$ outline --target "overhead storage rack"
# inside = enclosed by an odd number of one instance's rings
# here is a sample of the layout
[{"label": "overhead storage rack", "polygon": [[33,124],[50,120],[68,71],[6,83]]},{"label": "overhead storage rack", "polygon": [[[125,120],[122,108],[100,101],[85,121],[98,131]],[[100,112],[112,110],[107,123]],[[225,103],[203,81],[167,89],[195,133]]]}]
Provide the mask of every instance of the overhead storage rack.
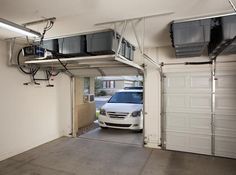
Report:
[{"label": "overhead storage rack", "polygon": [[[110,70],[114,68],[120,68],[120,72],[122,72],[122,69],[130,69],[133,74],[140,74],[144,70],[143,67],[134,62],[133,62],[135,47],[127,41],[120,35],[114,31],[110,29],[78,35],[60,38],[57,38],[46,40],[41,43],[41,47],[53,52],[52,58],[41,59],[39,58],[25,58],[21,61],[21,65],[25,65],[25,67],[39,67],[39,69],[64,71],[71,72],[75,70],[87,70],[88,75],[90,73],[89,70],[97,70],[96,76],[102,76],[106,75],[106,71],[103,71],[103,69]],[[40,42],[36,42],[37,46]]]},{"label": "overhead storage rack", "polygon": [[202,55],[208,46],[208,54],[211,59],[216,59],[217,56],[221,54],[225,55],[234,54],[236,53],[236,13],[231,13],[233,14],[228,14],[216,16],[199,18],[194,19],[173,21],[171,24],[170,32],[172,41],[172,44],[175,49],[176,57],[178,58],[197,57]]},{"label": "overhead storage rack", "polygon": [[70,70],[75,70],[82,69],[90,71],[88,70],[96,70],[99,76],[100,75],[104,76],[106,75],[105,71],[102,70],[105,69],[111,69],[118,68],[120,69],[120,73],[122,73],[122,68],[127,68],[131,70],[129,72],[137,73],[136,74],[140,73],[144,70],[143,67],[133,62],[126,59],[123,56],[119,55],[117,56],[114,54],[110,55],[106,55],[90,56],[79,57],[67,58],[54,59],[36,60],[30,60],[23,62],[27,65],[37,65],[43,69],[50,68],[54,67],[52,68],[55,70],[59,70],[63,71],[65,69],[62,65],[61,63],[65,64],[67,69]]}]

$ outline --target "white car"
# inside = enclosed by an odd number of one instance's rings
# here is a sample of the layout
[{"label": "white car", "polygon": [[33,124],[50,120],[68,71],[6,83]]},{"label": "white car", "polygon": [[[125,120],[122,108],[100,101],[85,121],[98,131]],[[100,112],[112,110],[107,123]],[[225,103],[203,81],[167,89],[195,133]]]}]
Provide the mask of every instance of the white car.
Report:
[{"label": "white car", "polygon": [[143,127],[143,90],[123,90],[116,92],[110,99],[100,110],[100,114],[98,117],[99,124],[101,128],[110,128],[127,129],[139,131],[142,131]]}]

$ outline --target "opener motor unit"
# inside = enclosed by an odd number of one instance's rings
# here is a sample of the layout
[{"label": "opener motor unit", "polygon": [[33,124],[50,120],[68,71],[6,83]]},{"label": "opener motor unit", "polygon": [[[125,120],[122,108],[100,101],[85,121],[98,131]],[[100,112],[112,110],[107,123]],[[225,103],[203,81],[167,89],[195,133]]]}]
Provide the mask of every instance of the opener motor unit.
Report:
[{"label": "opener motor unit", "polygon": [[30,45],[32,46],[27,46],[23,48],[22,49],[23,56],[26,57],[38,59],[42,59],[46,58],[46,49],[43,48],[35,45]]}]

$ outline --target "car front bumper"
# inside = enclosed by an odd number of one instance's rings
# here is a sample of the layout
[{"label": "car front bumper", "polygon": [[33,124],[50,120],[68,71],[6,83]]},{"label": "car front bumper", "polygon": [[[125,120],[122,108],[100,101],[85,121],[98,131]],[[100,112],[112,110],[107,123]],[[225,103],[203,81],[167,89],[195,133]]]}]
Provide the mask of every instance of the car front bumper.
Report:
[{"label": "car front bumper", "polygon": [[135,130],[139,130],[143,129],[143,117],[134,117],[130,116],[130,115],[124,118],[111,118],[108,116],[102,115],[100,115],[98,116],[99,126],[104,127],[113,128],[124,129]]}]

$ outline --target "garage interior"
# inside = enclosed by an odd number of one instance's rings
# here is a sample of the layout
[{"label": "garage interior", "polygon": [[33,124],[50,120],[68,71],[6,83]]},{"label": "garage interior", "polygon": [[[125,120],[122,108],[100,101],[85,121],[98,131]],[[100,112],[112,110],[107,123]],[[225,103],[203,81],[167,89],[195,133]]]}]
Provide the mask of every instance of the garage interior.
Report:
[{"label": "garage interior", "polygon": [[[42,175],[59,174],[63,175],[82,174],[133,174],[188,175],[193,174],[236,175],[236,61],[235,57],[236,51],[235,39],[236,35],[236,0],[222,0],[218,1],[180,0],[171,2],[159,0],[118,0],[85,0],[77,0],[70,2],[54,0],[48,1],[44,0],[38,1],[22,0],[18,2],[11,0],[0,0],[0,78],[2,82],[0,88],[0,174],[7,175],[24,175],[37,174]],[[77,137],[78,129],[87,125],[94,121],[95,117],[94,90],[94,78],[98,76],[123,76],[140,75],[144,77],[143,130],[142,136],[132,133],[132,137],[123,130],[111,129],[104,131],[99,128]],[[89,77],[89,92],[84,95],[84,79]],[[19,30],[24,33],[19,34]]]}]

